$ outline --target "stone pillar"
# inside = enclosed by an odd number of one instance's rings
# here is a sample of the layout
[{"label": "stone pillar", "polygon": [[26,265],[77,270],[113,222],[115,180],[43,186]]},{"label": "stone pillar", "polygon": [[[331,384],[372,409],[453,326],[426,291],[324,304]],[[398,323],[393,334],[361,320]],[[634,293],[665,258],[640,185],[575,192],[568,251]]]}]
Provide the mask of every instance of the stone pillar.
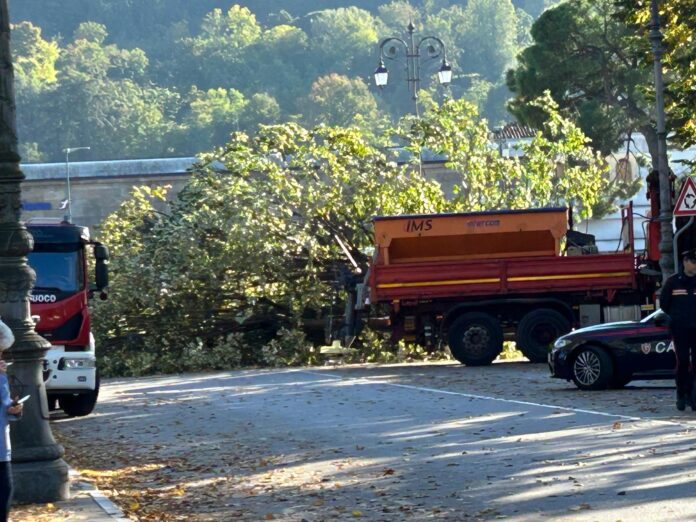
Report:
[{"label": "stone pillar", "polygon": [[63,449],[53,438],[48,420],[48,408],[42,376],[42,361],[50,344],[36,333],[30,316],[29,295],[35,280],[35,274],[28,265],[26,257],[33,247],[33,239],[24,226],[20,224],[21,200],[21,183],[24,177],[19,167],[20,158],[17,151],[16,117],[7,0],[0,0],[0,317],[14,331],[15,343],[2,357],[14,363],[7,371],[12,394],[32,395],[25,405],[23,418],[11,426],[11,438],[13,449],[13,474],[15,485],[14,499],[19,502],[39,503],[65,499],[69,496],[68,466],[62,459]]}]

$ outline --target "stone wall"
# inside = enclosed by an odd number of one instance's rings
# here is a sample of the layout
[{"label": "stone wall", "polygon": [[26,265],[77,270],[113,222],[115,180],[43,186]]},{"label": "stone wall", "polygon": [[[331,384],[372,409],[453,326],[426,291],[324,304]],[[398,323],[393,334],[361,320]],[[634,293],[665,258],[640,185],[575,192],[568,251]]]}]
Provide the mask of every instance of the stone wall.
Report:
[{"label": "stone wall", "polygon": [[[123,202],[128,198],[134,187],[144,185],[153,187],[171,184],[170,197],[174,196],[187,182],[189,170],[196,158],[174,158],[176,159],[88,162],[71,162],[69,166],[72,208],[72,221],[77,224],[88,226],[93,234],[98,235],[99,224]],[[22,186],[23,211],[22,216],[24,220],[43,217],[62,218],[67,215],[67,209],[60,207],[67,199],[66,165],[62,163],[50,164],[30,164],[21,166],[26,178]],[[425,162],[423,166],[426,175],[439,181],[446,192],[451,193],[457,174],[443,167],[443,162]]]},{"label": "stone wall", "polygon": [[[70,163],[70,176],[72,211],[72,222],[88,227],[98,234],[98,226],[107,216],[118,208],[129,196],[135,186],[171,186],[170,195],[174,195],[185,185],[188,178],[187,170],[194,163],[194,158],[178,158],[174,159],[101,162],[80,162]],[[60,164],[34,164],[21,166],[26,178],[22,185],[23,219],[51,217],[52,218],[64,218],[67,214],[66,202],[67,196],[66,165]]]}]

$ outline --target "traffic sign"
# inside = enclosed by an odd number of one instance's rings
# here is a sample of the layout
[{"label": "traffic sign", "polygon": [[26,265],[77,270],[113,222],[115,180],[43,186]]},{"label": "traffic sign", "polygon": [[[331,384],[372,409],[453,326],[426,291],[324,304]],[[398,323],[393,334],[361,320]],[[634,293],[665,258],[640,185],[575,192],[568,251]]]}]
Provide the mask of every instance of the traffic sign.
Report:
[{"label": "traffic sign", "polygon": [[676,216],[696,216],[696,184],[692,177],[687,177],[678,197],[673,213]]}]

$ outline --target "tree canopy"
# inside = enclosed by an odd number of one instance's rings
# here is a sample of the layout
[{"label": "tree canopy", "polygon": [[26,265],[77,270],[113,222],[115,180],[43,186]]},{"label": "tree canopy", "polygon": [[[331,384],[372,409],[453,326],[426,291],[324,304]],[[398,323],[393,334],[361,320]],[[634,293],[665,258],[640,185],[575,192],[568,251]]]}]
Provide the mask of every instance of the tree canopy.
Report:
[{"label": "tree canopy", "polygon": [[[637,131],[645,136],[653,165],[657,165],[657,137],[654,116],[653,58],[648,32],[650,18],[649,1],[569,0],[544,12],[532,26],[533,44],[519,54],[517,67],[508,72],[507,85],[516,95],[509,108],[521,121],[538,126],[546,117],[528,102],[547,89],[566,115],[574,119],[592,140],[593,145],[606,154],[616,149],[621,142]],[[692,39],[696,25],[696,3],[692,0],[661,2],[662,29],[665,33],[665,52],[663,58],[665,68],[667,125],[669,138],[677,147],[696,144],[696,101],[693,95],[696,54]]]},{"label": "tree canopy", "polygon": [[[686,147],[696,145],[696,97],[694,93],[696,89],[696,45],[694,45],[694,35],[696,31],[696,0],[674,0],[669,2],[661,2],[660,7],[661,30],[664,35],[664,45],[665,51],[663,58],[666,83],[666,109],[669,119],[670,139],[678,145]],[[631,2],[620,0],[618,14],[625,23],[644,38],[648,38],[648,29],[651,19],[649,2],[642,0]]]},{"label": "tree canopy", "polygon": [[[67,4],[45,0],[25,0],[13,3],[10,11],[14,20],[12,45],[18,72],[17,92],[18,118],[24,161],[59,161],[63,147],[91,146],[85,159],[103,159],[192,155],[225,143],[231,129],[252,132],[257,124],[293,121],[309,126],[318,122],[317,110],[327,110],[327,122],[344,124],[358,114],[367,128],[373,119],[394,121],[414,109],[402,70],[404,56],[391,70],[390,84],[381,92],[372,83],[372,73],[378,61],[378,43],[387,36],[404,36],[409,18],[416,22],[416,38],[432,34],[444,40],[456,74],[446,94],[433,77],[441,62],[427,59],[426,49],[421,49],[421,87],[439,101],[446,96],[474,101],[493,125],[510,119],[503,106],[508,93],[504,83],[504,70],[514,63],[516,53],[528,42],[532,13],[541,7],[522,0],[472,0],[464,5],[453,1],[396,1],[381,3],[325,1],[320,8],[306,0],[287,1],[279,11],[273,2],[240,2],[208,0],[192,3],[186,0],[76,0]],[[326,102],[329,82],[335,82],[340,99],[334,106]],[[354,111],[346,110],[351,101],[357,103]]]},{"label": "tree canopy", "polygon": [[334,283],[345,259],[337,239],[344,243],[358,262],[365,267],[373,241],[369,220],[375,215],[483,210],[568,204],[586,216],[600,197],[607,165],[587,147],[587,139],[546,100],[538,101],[550,114],[552,140],[539,134],[528,147],[528,161],[502,157],[490,145],[486,125],[470,102],[454,100],[430,107],[422,119],[406,118],[386,135],[414,152],[426,147],[449,154],[451,166],[461,172],[458,194],[448,198],[436,182],[424,178],[414,164],[396,164],[384,148],[375,146],[373,138],[358,127],[324,126],[306,128],[294,123],[264,126],[256,134],[234,133],[225,146],[202,155],[186,187],[167,203],[165,189],[139,188],[104,224],[100,238],[111,248],[112,293],[109,300],[97,304],[95,322],[106,370],[117,373],[168,371],[247,364],[278,364],[307,362],[316,356],[311,344],[323,341],[322,319],[330,312],[336,296]]},{"label": "tree canopy", "polygon": [[645,91],[650,82],[650,70],[644,66],[648,44],[616,18],[616,8],[613,0],[570,0],[544,12],[532,27],[533,44],[519,55],[517,68],[508,72],[508,86],[517,96],[509,107],[521,121],[538,127],[546,116],[528,102],[548,89],[565,114],[573,117],[599,150],[606,154],[616,151],[625,136],[638,129],[649,139],[655,135],[651,119],[651,102]]}]

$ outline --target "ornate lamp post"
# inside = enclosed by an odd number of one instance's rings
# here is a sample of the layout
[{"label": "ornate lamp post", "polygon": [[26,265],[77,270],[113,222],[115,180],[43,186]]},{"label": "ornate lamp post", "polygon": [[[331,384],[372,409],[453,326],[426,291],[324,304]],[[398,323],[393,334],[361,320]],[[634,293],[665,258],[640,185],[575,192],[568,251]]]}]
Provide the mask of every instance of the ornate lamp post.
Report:
[{"label": "ornate lamp post", "polygon": [[71,185],[70,178],[69,161],[69,157],[70,153],[82,150],[90,150],[92,149],[88,146],[84,147],[77,147],[71,148],[69,147],[62,150],[65,154],[66,177],[67,187],[67,210],[66,221],[70,223],[72,220],[71,195]]},{"label": "ornate lamp post", "polygon": [[384,59],[397,60],[400,48],[405,52],[406,64],[406,77],[410,92],[415,104],[416,117],[419,113],[418,104],[418,93],[420,80],[420,61],[422,49],[429,59],[434,59],[442,56],[442,60],[438,75],[440,85],[448,85],[452,78],[452,69],[446,58],[446,51],[445,46],[441,39],[433,36],[425,36],[416,42],[414,37],[415,25],[410,21],[407,27],[408,33],[408,42],[398,37],[390,37],[383,40],[380,44],[380,62],[374,74],[375,84],[381,88],[388,84],[388,70],[385,65]]},{"label": "ornate lamp post", "polygon": [[656,116],[658,147],[658,164],[657,168],[659,175],[660,212],[659,219],[661,224],[660,259],[660,265],[662,273],[663,281],[674,272],[675,261],[673,257],[673,242],[671,185],[666,148],[666,131],[664,105],[664,88],[662,72],[662,61],[663,49],[662,44],[663,36],[660,30],[659,7],[659,0],[651,0],[651,11],[650,36],[654,58],[654,75],[656,99]]},{"label": "ornate lamp post", "polygon": [[23,418],[13,425],[11,430],[15,500],[22,502],[47,502],[68,498],[68,467],[62,459],[63,449],[53,438],[48,421],[48,408],[42,376],[42,361],[50,344],[36,334],[30,314],[29,295],[35,280],[35,274],[28,265],[26,255],[33,249],[33,239],[24,226],[20,223],[21,197],[20,183],[25,179],[19,167],[18,144],[15,113],[14,78],[10,48],[10,30],[7,0],[0,0],[0,316],[13,331],[16,341],[3,357],[14,362],[7,374],[14,393],[32,396],[25,405]]}]

